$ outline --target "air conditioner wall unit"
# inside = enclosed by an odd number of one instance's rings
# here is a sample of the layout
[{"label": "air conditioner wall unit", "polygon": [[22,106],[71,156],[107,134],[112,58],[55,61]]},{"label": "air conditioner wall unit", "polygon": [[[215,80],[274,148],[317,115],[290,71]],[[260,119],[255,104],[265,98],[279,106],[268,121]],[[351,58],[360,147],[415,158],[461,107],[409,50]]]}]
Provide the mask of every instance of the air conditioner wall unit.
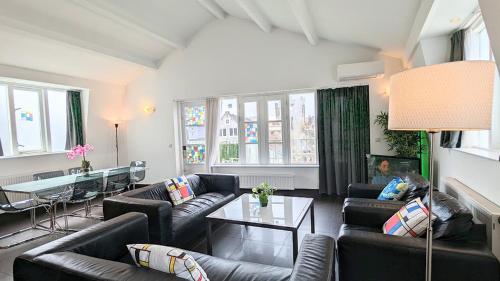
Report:
[{"label": "air conditioner wall unit", "polygon": [[338,65],[337,69],[338,81],[343,81],[356,80],[376,78],[382,78],[385,70],[385,66],[383,61],[373,61],[369,62],[364,62],[360,63],[346,64]]}]

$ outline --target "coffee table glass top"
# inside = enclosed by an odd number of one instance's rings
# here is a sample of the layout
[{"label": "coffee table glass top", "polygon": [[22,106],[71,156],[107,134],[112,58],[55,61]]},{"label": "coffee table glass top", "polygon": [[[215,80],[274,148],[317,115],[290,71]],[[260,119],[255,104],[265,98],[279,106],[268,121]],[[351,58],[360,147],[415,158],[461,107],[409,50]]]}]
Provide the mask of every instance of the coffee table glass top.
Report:
[{"label": "coffee table glass top", "polygon": [[284,196],[278,196],[274,195],[269,197],[269,202],[267,207],[261,207],[258,198],[254,198],[251,194],[244,194],[208,215],[207,218],[212,219],[236,222],[260,224],[279,227],[294,228],[298,228],[314,199],[310,198]]}]

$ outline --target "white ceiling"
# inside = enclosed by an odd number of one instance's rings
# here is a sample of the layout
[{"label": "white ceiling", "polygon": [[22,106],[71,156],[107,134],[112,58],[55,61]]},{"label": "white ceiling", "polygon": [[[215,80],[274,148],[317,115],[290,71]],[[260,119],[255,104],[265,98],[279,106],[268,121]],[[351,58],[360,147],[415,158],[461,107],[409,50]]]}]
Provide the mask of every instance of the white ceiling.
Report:
[{"label": "white ceiling", "polygon": [[461,27],[470,17],[474,12],[480,8],[477,0],[435,0],[431,10],[427,18],[424,26],[422,30],[421,38],[425,38],[439,36],[449,34]]},{"label": "white ceiling", "polygon": [[0,63],[17,65],[41,70],[122,84],[127,84],[146,68],[157,68],[162,59],[175,49],[187,47],[195,34],[211,21],[220,19],[223,14],[253,21],[265,32],[277,28],[299,33],[313,45],[322,40],[372,47],[392,56],[402,57],[407,39],[421,0],[143,0],[0,0],[0,31],[9,38],[7,47],[4,39],[1,45]]}]

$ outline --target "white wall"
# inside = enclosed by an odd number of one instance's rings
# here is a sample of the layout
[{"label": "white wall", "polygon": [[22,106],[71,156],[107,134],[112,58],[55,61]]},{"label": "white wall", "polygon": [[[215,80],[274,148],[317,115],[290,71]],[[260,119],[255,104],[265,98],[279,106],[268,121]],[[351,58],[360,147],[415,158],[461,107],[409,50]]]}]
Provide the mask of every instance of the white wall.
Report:
[{"label": "white wall", "polygon": [[[110,120],[116,119],[120,117],[120,111],[125,91],[124,87],[88,80],[11,66],[0,65],[0,76],[21,79],[64,85],[89,89],[89,103],[86,135],[87,139],[87,143],[94,145],[95,150],[88,155],[94,168],[112,167],[115,166],[115,151],[114,126]],[[71,161],[66,158],[65,154],[54,154],[47,155],[0,159],[0,177],[29,174],[34,172],[60,169],[78,166],[81,164],[76,160]],[[121,153],[121,164],[127,164],[126,145],[125,136],[126,128],[120,128],[120,132],[119,145],[124,148]]]},{"label": "white wall", "polygon": [[[263,32],[251,22],[230,17],[224,20],[212,22],[193,38],[189,46],[185,49],[176,51],[166,58],[158,71],[151,71],[145,74],[127,87],[126,101],[128,114],[128,154],[130,159],[142,159],[147,161],[150,168],[146,181],[153,182],[175,175],[179,172],[176,163],[174,115],[175,109],[174,99],[189,99],[238,93],[247,93],[326,86],[331,85],[336,77],[336,66],[340,64],[367,61],[376,59],[377,51],[369,48],[341,45],[322,41],[316,46],[311,46],[302,35],[276,29],[269,34]],[[387,79],[379,79],[371,84],[370,104],[372,117],[387,108],[387,97],[382,94],[386,91]],[[402,69],[400,60],[386,57],[389,71],[393,72]],[[372,153],[383,153],[387,150],[385,144],[372,142]],[[147,104],[156,105],[157,111],[148,117],[141,110]],[[371,135],[373,140],[381,136],[380,129],[374,128]],[[317,182],[313,182],[302,188],[317,188]]]}]

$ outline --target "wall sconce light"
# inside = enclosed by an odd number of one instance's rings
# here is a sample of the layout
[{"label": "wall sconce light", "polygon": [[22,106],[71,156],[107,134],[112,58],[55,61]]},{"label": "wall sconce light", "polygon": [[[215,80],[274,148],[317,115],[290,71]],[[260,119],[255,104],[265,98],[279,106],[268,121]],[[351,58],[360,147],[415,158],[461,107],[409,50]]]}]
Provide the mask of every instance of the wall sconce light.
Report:
[{"label": "wall sconce light", "polygon": [[155,112],[156,110],[157,109],[153,106],[144,106],[143,111],[147,114],[151,114]]}]

